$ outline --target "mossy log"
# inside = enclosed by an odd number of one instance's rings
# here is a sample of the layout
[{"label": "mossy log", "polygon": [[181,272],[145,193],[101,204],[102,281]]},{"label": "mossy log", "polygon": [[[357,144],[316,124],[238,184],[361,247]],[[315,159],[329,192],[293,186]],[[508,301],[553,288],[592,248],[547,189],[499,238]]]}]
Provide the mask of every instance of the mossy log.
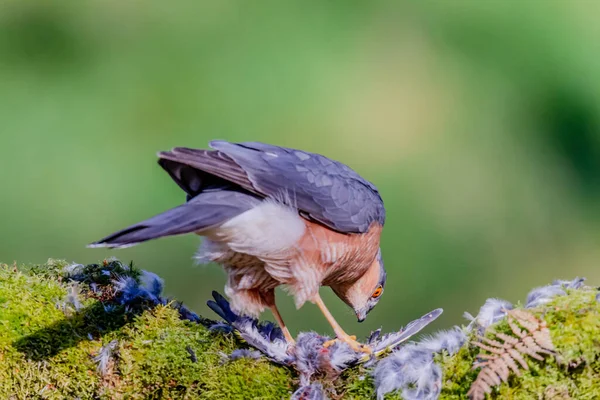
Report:
[{"label": "mossy log", "polygon": [[[65,301],[78,290],[60,274],[67,263],[50,260],[46,265],[19,268],[15,265],[0,265],[0,399],[62,399],[66,398],[133,399],[276,399],[289,398],[299,384],[294,370],[273,364],[265,359],[243,358],[232,362],[225,356],[243,346],[231,335],[210,331],[200,324],[181,318],[179,310],[170,304],[135,310],[125,307],[107,310],[99,298],[84,294],[74,301]],[[558,357],[547,357],[544,361],[528,360],[529,368],[495,388],[489,398],[532,399],[600,399],[600,305],[593,290],[574,290],[531,312],[547,321]],[[472,365],[478,353],[476,346],[466,345],[455,355],[439,354],[436,360],[444,370],[441,399],[464,399],[477,374]],[[374,381],[368,368],[358,366],[345,372],[335,380],[323,383],[332,398],[375,399]],[[509,331],[505,321],[494,326],[496,331]],[[402,398],[398,392],[385,398]]]}]

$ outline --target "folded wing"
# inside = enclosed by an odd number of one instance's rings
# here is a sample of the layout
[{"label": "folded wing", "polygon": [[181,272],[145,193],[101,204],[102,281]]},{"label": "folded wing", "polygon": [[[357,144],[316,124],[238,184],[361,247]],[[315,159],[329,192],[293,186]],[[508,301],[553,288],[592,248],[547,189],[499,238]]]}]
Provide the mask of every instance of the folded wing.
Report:
[{"label": "folded wing", "polygon": [[141,222],[123,229],[87,246],[90,247],[102,247],[117,248],[128,247],[149,240],[162,237],[196,232],[200,233],[204,230],[217,226],[259,204],[261,200],[248,194],[226,190],[204,192],[196,196],[186,203]]},{"label": "folded wing", "polygon": [[[304,217],[320,222],[334,230],[346,233],[365,233],[373,222],[383,225],[385,221],[385,211],[383,202],[375,186],[363,178],[346,165],[317,154],[255,142],[233,143],[222,141],[214,141],[209,144],[215,150],[204,150],[184,148],[175,148],[170,151],[159,153],[159,163],[178,181],[174,168],[183,165],[193,168],[199,174],[203,172],[233,184],[239,189],[264,197],[277,199],[297,208]],[[191,197],[195,192],[178,182]]]}]

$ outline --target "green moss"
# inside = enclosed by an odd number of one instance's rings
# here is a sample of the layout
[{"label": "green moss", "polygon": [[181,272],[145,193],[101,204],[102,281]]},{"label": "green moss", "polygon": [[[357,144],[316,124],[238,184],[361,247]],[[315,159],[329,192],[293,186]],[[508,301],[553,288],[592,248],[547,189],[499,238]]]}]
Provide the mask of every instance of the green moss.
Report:
[{"label": "green moss", "polygon": [[55,304],[67,294],[66,288],[58,279],[39,275],[26,275],[9,266],[3,265],[0,269],[0,296],[3,300],[0,306],[0,373],[0,398],[30,398],[37,395],[43,398],[60,398],[77,396],[88,397],[92,396],[99,386],[99,379],[94,373],[95,367],[89,355],[98,348],[98,341],[81,341],[78,335],[82,334],[83,316],[78,316],[72,319],[65,319],[65,315]]},{"label": "green moss", "polygon": [[[183,398],[228,399],[287,399],[297,386],[297,376],[289,369],[275,365],[265,360],[244,359],[233,362],[222,362],[222,353],[228,354],[241,345],[231,336],[209,332],[201,325],[180,319],[178,311],[169,305],[131,311],[119,307],[107,313],[94,294],[83,287],[81,301],[84,307],[76,313],[65,301],[69,284],[63,277],[64,262],[50,260],[47,265],[18,268],[0,264],[0,398],[43,398],[47,399],[80,398],[176,399]],[[600,307],[593,290],[576,290],[533,312],[546,320],[560,359],[549,357],[543,362],[529,360],[530,369],[496,388],[491,397],[522,399],[536,398],[561,399],[587,399],[600,398]],[[436,357],[445,372],[441,399],[463,399],[478,372],[471,369],[478,348],[465,346],[456,356],[441,354]],[[323,384],[345,399],[371,399],[375,397],[374,385],[368,368],[356,367],[335,378],[323,378]],[[104,374],[93,360],[102,346],[117,340],[117,356],[112,358]],[[497,331],[510,331],[505,321],[494,327]],[[391,394],[385,398],[400,398],[399,394]]]},{"label": "green moss", "polygon": [[[596,290],[571,290],[567,296],[556,297],[550,304],[531,310],[534,315],[545,320],[548,326],[558,357],[548,357],[542,362],[527,358],[529,370],[523,370],[521,377],[511,376],[508,382],[496,387],[490,398],[530,399],[534,398],[553,399],[600,399],[600,304],[595,298]],[[444,384],[441,399],[462,399],[477,375],[478,370],[473,371],[471,367],[479,350],[476,346],[465,347],[454,357],[440,355],[439,360],[443,364]],[[492,327],[496,331],[510,334],[511,330],[505,320]]]},{"label": "green moss", "polygon": [[[222,363],[220,352],[229,353],[239,346],[233,338],[208,332],[203,326],[180,319],[178,311],[170,306],[159,306],[136,315],[120,310],[105,312],[99,301],[90,296],[82,300],[84,309],[77,313],[67,311],[66,315],[61,304],[67,293],[67,287],[60,276],[64,263],[51,262],[47,268],[29,267],[21,270],[5,265],[0,266],[0,382],[0,398],[15,398],[22,399],[34,397],[57,399],[78,397],[85,398],[198,398],[217,399],[240,398],[286,398],[292,392],[293,379],[290,371],[263,360],[241,360]],[[118,340],[118,356],[109,364],[108,373],[102,375],[93,359],[101,347],[113,340]]]}]

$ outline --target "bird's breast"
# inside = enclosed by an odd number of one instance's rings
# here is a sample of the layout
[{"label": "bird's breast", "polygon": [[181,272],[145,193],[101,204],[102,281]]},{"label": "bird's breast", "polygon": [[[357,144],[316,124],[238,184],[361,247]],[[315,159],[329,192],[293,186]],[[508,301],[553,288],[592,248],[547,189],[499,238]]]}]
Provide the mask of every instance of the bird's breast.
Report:
[{"label": "bird's breast", "polygon": [[360,277],[367,271],[377,254],[379,247],[382,227],[374,223],[365,234],[345,234],[333,231],[319,224],[306,220],[306,231],[297,245],[301,250],[301,257],[316,268],[321,270],[324,285],[337,284],[354,281]]}]

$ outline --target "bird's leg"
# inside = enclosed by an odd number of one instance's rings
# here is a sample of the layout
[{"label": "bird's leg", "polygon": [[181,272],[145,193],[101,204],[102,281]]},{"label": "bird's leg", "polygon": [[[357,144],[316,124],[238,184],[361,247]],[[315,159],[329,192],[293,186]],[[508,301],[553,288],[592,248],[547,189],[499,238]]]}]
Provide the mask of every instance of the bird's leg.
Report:
[{"label": "bird's leg", "polygon": [[[354,351],[368,353],[372,353],[371,348],[356,341],[356,336],[351,336],[346,333],[337,322],[332,315],[325,305],[319,294],[317,293],[313,300],[319,308],[326,318],[329,323],[333,328],[338,340],[340,340],[348,344]],[[329,346],[335,341],[329,341],[324,344],[325,348]]]},{"label": "bird's leg", "polygon": [[273,288],[268,290],[260,293],[262,303],[270,309],[276,321],[281,329],[284,336],[289,346],[295,346],[295,341],[290,333],[283,320],[276,305],[275,300],[275,292]]},{"label": "bird's leg", "polygon": [[289,345],[295,345],[295,341],[285,324],[281,316],[277,307],[273,301],[273,304],[269,306],[270,309],[276,321],[280,327],[282,331],[285,338]]}]

